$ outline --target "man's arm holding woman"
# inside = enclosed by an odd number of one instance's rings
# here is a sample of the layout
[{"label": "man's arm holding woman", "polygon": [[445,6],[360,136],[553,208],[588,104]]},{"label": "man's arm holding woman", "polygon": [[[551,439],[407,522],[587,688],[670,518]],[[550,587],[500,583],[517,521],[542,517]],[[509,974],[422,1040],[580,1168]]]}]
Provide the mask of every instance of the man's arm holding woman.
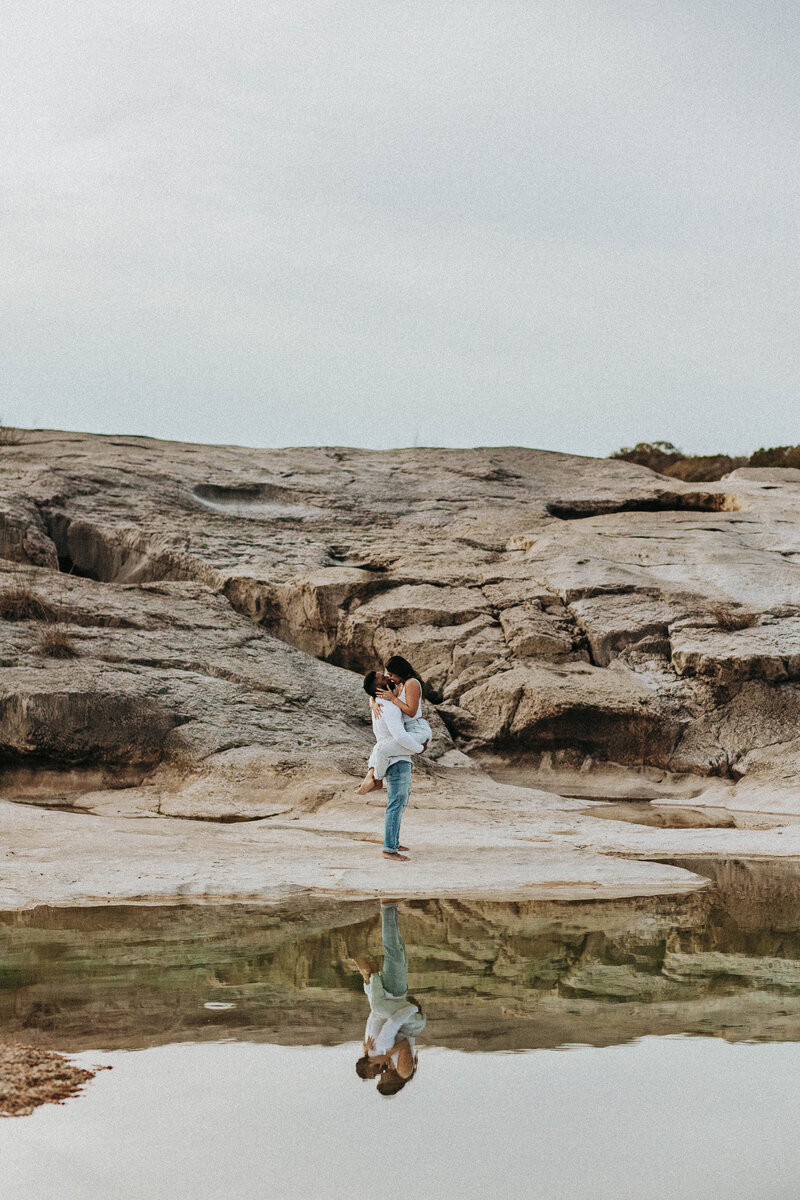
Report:
[{"label": "man's arm holding woman", "polygon": [[409,734],[404,725],[400,709],[394,705],[381,702],[382,716],[388,728],[391,738],[404,748],[415,754],[421,753],[423,749],[422,744]]}]

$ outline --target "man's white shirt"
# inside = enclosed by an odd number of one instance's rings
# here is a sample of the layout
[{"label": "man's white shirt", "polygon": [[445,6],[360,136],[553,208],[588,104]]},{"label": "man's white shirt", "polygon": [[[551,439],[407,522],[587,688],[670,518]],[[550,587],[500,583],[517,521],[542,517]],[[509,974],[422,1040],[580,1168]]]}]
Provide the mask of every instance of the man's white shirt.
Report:
[{"label": "man's white shirt", "polygon": [[[409,734],[404,725],[400,709],[394,704],[389,701],[377,701],[381,715],[376,717],[372,712],[372,725],[375,738],[378,743],[392,738],[401,747],[407,748],[411,753],[422,753],[423,745]],[[389,764],[400,761],[412,761],[408,754],[389,758]]]},{"label": "man's white shirt", "polygon": [[416,1005],[409,1003],[407,996],[393,996],[385,991],[379,975],[374,973],[364,987],[370,1003],[370,1012],[365,1031],[365,1040],[372,1038],[376,1046],[371,1052],[377,1054],[387,1053],[401,1036],[409,1040],[413,1053],[414,1039],[425,1028],[426,1022]]}]

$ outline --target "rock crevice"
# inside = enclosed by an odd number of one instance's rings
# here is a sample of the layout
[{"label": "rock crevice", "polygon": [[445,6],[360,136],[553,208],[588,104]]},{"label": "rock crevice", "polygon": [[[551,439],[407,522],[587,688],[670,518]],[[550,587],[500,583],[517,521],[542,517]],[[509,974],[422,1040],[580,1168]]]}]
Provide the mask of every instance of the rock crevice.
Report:
[{"label": "rock crevice", "polygon": [[[800,540],[800,483],[776,470],[768,481],[739,473],[718,485],[684,485],[627,463],[516,449],[371,452],[343,449],[256,450],[36,432],[3,452],[7,468],[0,486],[0,542],[4,579],[23,568],[34,573],[76,645],[80,659],[63,669],[35,650],[30,630],[0,620],[0,657],[13,671],[5,677],[1,742],[10,759],[31,756],[75,763],[140,740],[144,758],[189,775],[232,742],[291,759],[295,779],[347,776],[370,743],[359,684],[353,676],[400,652],[423,675],[445,753],[453,749],[445,724],[460,745],[534,753],[575,748],[591,757],[710,774],[767,772],[767,758],[794,764],[800,675],[800,574],[786,550]],[[87,690],[61,688],[58,671]],[[791,768],[775,765],[775,778],[787,779]],[[109,723],[118,729],[117,748],[111,745]]]}]

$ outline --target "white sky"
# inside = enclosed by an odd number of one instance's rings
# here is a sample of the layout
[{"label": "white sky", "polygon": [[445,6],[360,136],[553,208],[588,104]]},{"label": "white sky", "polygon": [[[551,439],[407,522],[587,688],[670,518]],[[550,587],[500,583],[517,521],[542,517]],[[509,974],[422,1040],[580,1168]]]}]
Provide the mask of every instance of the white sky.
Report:
[{"label": "white sky", "polygon": [[234,1044],[175,1045],[133,1053],[86,1054],[78,1061],[112,1064],[77,1097],[60,1106],[46,1104],[29,1117],[0,1121],[4,1200],[301,1200],[486,1200],[796,1200],[800,1153],[797,1136],[800,1048],[797,1044],[731,1045],[718,1038],[648,1038],[630,1045],[510,1054],[455,1053],[419,1044],[419,1073],[399,1095],[388,1101],[355,1075],[358,1043],[332,1048]]},{"label": "white sky", "polygon": [[799,440],[800,340],[797,329],[800,210],[799,9],[785,0],[206,0],[5,0],[0,55],[0,127],[2,131],[2,416],[5,422],[243,444],[460,445],[517,443],[600,455],[639,439],[668,438],[687,450],[736,452]]}]

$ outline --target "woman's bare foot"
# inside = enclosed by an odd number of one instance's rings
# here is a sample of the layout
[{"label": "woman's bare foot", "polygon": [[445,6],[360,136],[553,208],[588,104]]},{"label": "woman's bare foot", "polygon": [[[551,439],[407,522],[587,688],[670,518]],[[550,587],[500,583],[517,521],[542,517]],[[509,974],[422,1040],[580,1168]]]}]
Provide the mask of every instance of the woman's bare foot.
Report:
[{"label": "woman's bare foot", "polygon": [[364,795],[374,790],[380,790],[382,787],[382,780],[376,780],[371,767],[369,771],[359,787],[355,790],[355,794]]},{"label": "woman's bare foot", "polygon": [[383,858],[390,859],[396,861],[408,862],[409,860],[408,856],[397,852],[393,852],[383,851]]},{"label": "woman's bare foot", "polygon": [[368,959],[354,957],[352,961],[355,963],[357,969],[362,976],[365,982],[369,982],[370,977],[379,970],[375,963]]}]

